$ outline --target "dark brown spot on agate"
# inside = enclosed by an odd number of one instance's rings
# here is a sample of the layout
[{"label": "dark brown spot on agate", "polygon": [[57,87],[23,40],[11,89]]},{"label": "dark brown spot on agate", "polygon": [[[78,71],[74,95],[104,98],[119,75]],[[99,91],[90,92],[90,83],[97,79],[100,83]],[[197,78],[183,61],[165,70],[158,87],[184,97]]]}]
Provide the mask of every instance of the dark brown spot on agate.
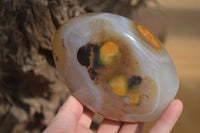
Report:
[{"label": "dark brown spot on agate", "polygon": [[83,47],[79,48],[77,55],[77,58],[80,64],[84,66],[89,67],[90,65],[90,47],[88,45],[84,45],[86,46],[81,46]]},{"label": "dark brown spot on agate", "polygon": [[90,68],[88,71],[91,79],[93,80],[97,80],[98,78],[97,77],[98,73],[96,72],[94,68]]},{"label": "dark brown spot on agate", "polygon": [[83,66],[87,67],[90,78],[94,81],[97,81],[98,79],[98,72],[97,74],[96,69],[98,69],[100,65],[99,60],[99,46],[97,45],[91,44],[89,43],[85,45],[80,48],[79,49],[77,54],[77,58],[80,64]]},{"label": "dark brown spot on agate", "polygon": [[[91,66],[95,67],[95,68],[99,66],[99,46],[92,44],[87,44],[85,45],[80,48],[79,49],[77,54],[77,58],[80,64],[87,67]],[[92,60],[92,65],[91,63]]]},{"label": "dark brown spot on agate", "polygon": [[141,84],[142,80],[143,79],[139,76],[135,76],[133,75],[128,81],[128,88],[133,88],[133,87]]}]

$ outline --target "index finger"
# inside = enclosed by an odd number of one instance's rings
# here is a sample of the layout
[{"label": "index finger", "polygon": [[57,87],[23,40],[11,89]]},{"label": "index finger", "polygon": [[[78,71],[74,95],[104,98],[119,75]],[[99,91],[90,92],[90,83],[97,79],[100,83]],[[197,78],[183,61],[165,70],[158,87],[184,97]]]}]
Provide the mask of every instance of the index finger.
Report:
[{"label": "index finger", "polygon": [[182,112],[183,106],[182,102],[179,100],[177,99],[171,102],[171,103],[163,113],[161,116],[150,131],[149,133],[169,133],[171,131],[179,117]]},{"label": "index finger", "polygon": [[69,133],[74,133],[77,125],[82,113],[83,113],[83,105],[72,96],[70,95],[69,97],[61,107],[56,115],[52,120],[49,126],[47,127],[43,133],[53,133],[57,132],[62,133],[68,132]]}]

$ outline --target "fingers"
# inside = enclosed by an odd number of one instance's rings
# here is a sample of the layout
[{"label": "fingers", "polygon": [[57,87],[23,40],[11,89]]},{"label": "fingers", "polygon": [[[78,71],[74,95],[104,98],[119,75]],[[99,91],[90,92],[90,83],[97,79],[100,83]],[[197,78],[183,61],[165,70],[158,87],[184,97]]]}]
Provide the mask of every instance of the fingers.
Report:
[{"label": "fingers", "polygon": [[84,108],[83,114],[82,114],[80,119],[78,123],[80,125],[84,127],[85,127],[89,128],[91,124],[94,113],[88,109],[86,108]]},{"label": "fingers", "polygon": [[[83,131],[90,132],[89,127],[91,123],[93,115],[93,113],[89,110],[85,108],[83,113],[83,105],[72,96],[69,96],[68,100],[67,100],[59,110],[57,114],[48,127],[44,132],[45,133],[56,133],[54,132],[65,133],[63,132],[73,133],[76,131]],[[182,111],[183,107],[182,102],[179,100],[174,100],[167,108],[155,124],[153,128],[150,131],[150,133],[169,133],[175,124],[179,117]],[[124,123],[122,126],[122,122],[114,121],[106,119],[104,119],[99,128],[97,132],[98,133],[103,133],[106,131],[110,133],[114,133],[118,132],[121,133],[130,132],[139,133],[142,131],[143,123]],[[81,125],[79,126],[76,125]]]},{"label": "fingers", "polygon": [[[76,129],[76,132],[73,133],[94,133],[94,132],[86,127],[82,126],[78,126]],[[68,133],[67,131],[66,133]]]},{"label": "fingers", "polygon": [[163,113],[156,123],[155,123],[154,127],[150,130],[150,133],[170,133],[170,132],[178,119],[182,111],[183,107],[183,105],[181,101],[179,100],[174,100],[167,108]]},{"label": "fingers", "polygon": [[120,127],[122,123],[117,121],[107,120],[109,119],[104,119],[100,126],[99,127],[98,131],[96,132],[99,133],[105,133],[105,131],[111,133],[117,133],[120,128]]},{"label": "fingers", "polygon": [[131,122],[127,122],[121,123],[123,122],[114,121],[106,119],[104,119],[99,128],[97,132],[98,133],[105,133],[105,131],[109,132],[110,133],[141,133],[142,131],[142,130],[144,123]]},{"label": "fingers", "polygon": [[59,110],[57,114],[51,122],[47,129],[43,132],[46,133],[63,133],[67,132],[70,133],[74,133],[76,128],[77,123],[80,118],[83,111],[83,107],[81,103],[78,102],[73,96],[69,96],[68,100],[65,102]]},{"label": "fingers", "polygon": [[144,123],[138,123],[132,122],[134,123],[127,122],[125,123],[124,123],[119,132],[120,133],[141,133],[142,131],[142,130]]}]

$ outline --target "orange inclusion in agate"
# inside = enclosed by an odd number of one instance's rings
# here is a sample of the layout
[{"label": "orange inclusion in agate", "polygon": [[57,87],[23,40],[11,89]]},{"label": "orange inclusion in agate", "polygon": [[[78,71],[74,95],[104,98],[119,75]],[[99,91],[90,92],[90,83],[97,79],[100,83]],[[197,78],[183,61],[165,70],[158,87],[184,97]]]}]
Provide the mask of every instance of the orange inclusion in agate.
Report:
[{"label": "orange inclusion in agate", "polygon": [[161,48],[160,44],[155,36],[147,29],[143,26],[139,24],[137,24],[138,28],[140,33],[151,42],[153,42],[151,44],[155,47],[159,49]]}]

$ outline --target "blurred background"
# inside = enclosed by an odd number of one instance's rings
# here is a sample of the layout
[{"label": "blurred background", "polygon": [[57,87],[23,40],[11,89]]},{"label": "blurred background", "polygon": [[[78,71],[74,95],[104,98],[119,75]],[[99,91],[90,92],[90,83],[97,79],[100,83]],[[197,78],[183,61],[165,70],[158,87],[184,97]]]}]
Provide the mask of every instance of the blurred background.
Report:
[{"label": "blurred background", "polygon": [[[172,132],[175,133],[196,133],[200,131],[200,125],[199,127],[200,119],[200,91],[199,93],[200,87],[200,0],[156,0],[159,4],[161,9],[164,13],[163,17],[167,31],[166,39],[164,44],[176,66],[180,81],[180,87],[176,98],[181,99],[184,105],[183,112]],[[146,123],[145,131],[143,132],[147,132],[147,131],[154,122]]]},{"label": "blurred background", "polygon": [[[55,114],[60,106],[66,98],[68,92],[67,88],[60,79],[54,64],[51,52],[51,44],[52,38],[57,28],[62,24],[72,18],[88,12],[109,12],[118,14],[132,19],[142,24],[149,29],[161,40],[168,51],[177,69],[180,81],[180,87],[176,97],[182,101],[184,105],[183,113],[171,133],[196,133],[200,131],[200,92],[197,91],[200,90],[200,0],[110,0],[46,0],[22,0],[18,1],[12,0],[7,1],[0,0],[0,133],[40,133],[46,126]],[[143,133],[147,133],[155,121],[146,122]],[[99,122],[97,117],[95,124]]]}]

